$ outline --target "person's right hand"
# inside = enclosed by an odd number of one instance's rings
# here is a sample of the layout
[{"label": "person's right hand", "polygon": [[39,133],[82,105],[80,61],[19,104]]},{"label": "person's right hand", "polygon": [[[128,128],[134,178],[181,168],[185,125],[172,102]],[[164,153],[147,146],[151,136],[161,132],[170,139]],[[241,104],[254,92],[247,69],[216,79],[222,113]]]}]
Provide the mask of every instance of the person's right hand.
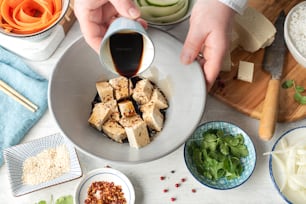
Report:
[{"label": "person's right hand", "polygon": [[[79,22],[81,31],[85,39],[89,46],[93,48],[99,54],[99,47],[103,37],[112,21],[119,16],[121,16],[133,19],[138,19],[140,16],[140,12],[133,2],[132,0],[75,0],[74,6],[74,10],[76,17]],[[143,25],[146,26],[145,22],[140,20]]]}]

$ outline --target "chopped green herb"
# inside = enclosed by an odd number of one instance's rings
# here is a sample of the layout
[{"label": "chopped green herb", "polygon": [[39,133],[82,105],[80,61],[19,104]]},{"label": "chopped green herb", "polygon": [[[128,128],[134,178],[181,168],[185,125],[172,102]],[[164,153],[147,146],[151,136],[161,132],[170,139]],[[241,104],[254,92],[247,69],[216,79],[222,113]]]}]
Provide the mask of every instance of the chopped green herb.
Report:
[{"label": "chopped green herb", "polygon": [[296,86],[296,91],[300,93],[304,92],[305,88],[304,90],[304,87],[300,86]]},{"label": "chopped green herb", "polygon": [[188,151],[196,167],[197,171],[203,175],[207,178],[215,181],[223,177],[229,179],[233,179],[238,177],[242,174],[243,170],[243,166],[240,159],[249,155],[249,151],[244,143],[244,139],[242,134],[233,135],[231,134],[227,134],[222,130],[212,129],[203,133],[203,137],[196,141],[193,141],[190,145]]},{"label": "chopped green herb", "polygon": [[294,80],[287,80],[283,82],[282,87],[283,88],[285,89],[293,87],[294,83]]},{"label": "chopped green herb", "polygon": [[[62,196],[58,198],[55,202],[55,204],[73,204],[73,197],[72,195],[68,195],[66,196]],[[48,202],[44,200],[39,201],[37,204],[54,204],[53,195],[51,195],[51,199],[50,202]]]},{"label": "chopped green herb", "polygon": [[73,197],[70,195],[66,196],[63,196],[57,199],[55,203],[56,204],[73,204]]},{"label": "chopped green herb", "polygon": [[304,105],[306,104],[306,96],[301,95],[299,92],[296,92],[294,95],[294,99],[301,104]]},{"label": "chopped green herb", "polygon": [[294,100],[303,105],[305,105],[306,103],[306,96],[304,96],[300,93],[302,93],[306,90],[305,89],[303,86],[295,85],[295,81],[293,80],[287,80],[283,82],[282,87],[283,88],[285,89],[293,87],[295,91],[294,98]]}]

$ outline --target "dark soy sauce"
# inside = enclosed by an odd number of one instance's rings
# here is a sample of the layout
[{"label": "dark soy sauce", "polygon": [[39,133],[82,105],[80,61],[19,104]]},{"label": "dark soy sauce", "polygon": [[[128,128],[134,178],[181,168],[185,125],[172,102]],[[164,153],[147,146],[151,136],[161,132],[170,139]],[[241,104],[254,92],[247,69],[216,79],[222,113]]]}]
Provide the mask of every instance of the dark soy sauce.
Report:
[{"label": "dark soy sauce", "polygon": [[138,33],[133,32],[131,33],[117,33],[111,36],[110,39],[110,48],[112,59],[114,63],[117,73],[128,78],[130,78],[137,74],[140,68],[141,60],[142,62],[143,50],[143,46],[144,44],[142,35]]}]

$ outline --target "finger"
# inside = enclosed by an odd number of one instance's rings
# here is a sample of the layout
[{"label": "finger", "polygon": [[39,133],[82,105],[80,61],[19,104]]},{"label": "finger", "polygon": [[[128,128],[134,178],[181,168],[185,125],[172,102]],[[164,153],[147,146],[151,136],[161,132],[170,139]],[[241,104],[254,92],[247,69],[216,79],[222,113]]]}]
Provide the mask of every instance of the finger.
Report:
[{"label": "finger", "polygon": [[99,23],[100,21],[100,24],[102,19],[103,23],[105,23],[109,22],[116,16],[118,16],[118,12],[111,3],[105,3],[107,4],[103,5],[102,12],[102,17],[98,18],[100,19],[96,19],[97,21],[95,22]]},{"label": "finger", "polygon": [[121,15],[125,17],[126,17],[130,18],[135,19],[140,17],[140,13],[139,9],[136,6],[132,0],[110,0],[110,1],[119,13]]},{"label": "finger", "polygon": [[[219,43],[217,43],[214,45],[208,44],[210,45],[206,46],[203,52],[205,59],[203,66],[203,68],[207,85],[207,90],[209,91],[210,90],[220,71],[227,48],[227,46],[226,41],[223,41],[224,37],[223,35],[223,37],[219,37],[216,39],[219,39]],[[217,41],[213,40],[211,40],[215,42]]]},{"label": "finger", "polygon": [[[106,28],[102,26],[100,26],[94,23],[87,23],[86,26],[81,27],[81,30],[83,34],[85,40],[91,48],[92,47],[98,54],[100,51],[100,45],[103,37],[106,31]],[[92,31],[88,32],[89,28]]]},{"label": "finger", "polygon": [[96,9],[100,7],[109,1],[110,0],[85,0],[87,1],[81,0],[74,0],[74,7],[77,8],[82,8],[88,10],[92,10]]},{"label": "finger", "polygon": [[184,43],[180,58],[182,63],[185,64],[189,64],[195,60],[197,58],[198,54],[201,50],[203,44],[207,35],[200,32],[199,31],[200,25],[193,23],[190,26],[187,36]]},{"label": "finger", "polygon": [[204,61],[203,67],[205,75],[206,83],[207,87],[207,91],[210,91],[219,73],[220,68],[215,68],[221,66],[215,61],[216,62],[210,61],[206,61],[205,63]]},{"label": "finger", "polygon": [[78,14],[81,15],[78,19],[81,31],[87,43],[98,53],[99,51],[99,46],[102,39],[106,31],[106,27],[102,26],[104,25],[100,23],[99,24],[89,19],[89,16],[94,16],[95,14],[93,13],[97,13],[96,15],[100,15],[98,13],[101,13],[101,11],[87,11],[83,10],[82,14]]},{"label": "finger", "polygon": [[137,20],[146,30],[148,27],[148,23],[144,20],[140,18],[137,19]]}]

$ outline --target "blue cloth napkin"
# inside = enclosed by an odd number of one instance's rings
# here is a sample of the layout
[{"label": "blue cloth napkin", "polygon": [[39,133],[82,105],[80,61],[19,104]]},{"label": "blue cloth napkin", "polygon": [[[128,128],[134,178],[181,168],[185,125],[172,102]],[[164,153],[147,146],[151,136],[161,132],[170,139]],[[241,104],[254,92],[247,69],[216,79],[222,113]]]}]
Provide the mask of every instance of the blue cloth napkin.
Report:
[{"label": "blue cloth napkin", "polygon": [[48,106],[47,98],[48,82],[47,80],[36,73],[19,57],[0,46],[0,79],[13,88],[22,95],[38,106],[38,110],[34,113],[0,90],[0,167],[3,163],[3,149],[18,144],[23,139],[26,134],[41,117],[45,112]]}]

